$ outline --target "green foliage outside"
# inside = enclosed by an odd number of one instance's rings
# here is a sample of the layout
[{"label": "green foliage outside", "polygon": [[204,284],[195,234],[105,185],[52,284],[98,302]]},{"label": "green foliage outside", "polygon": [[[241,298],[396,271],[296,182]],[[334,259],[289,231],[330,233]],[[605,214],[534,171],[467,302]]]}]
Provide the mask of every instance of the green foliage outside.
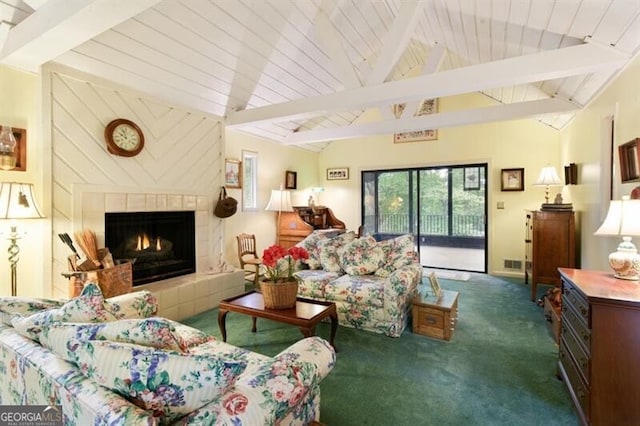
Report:
[{"label": "green foliage outside", "polygon": [[[418,216],[420,216],[420,235],[467,236],[480,237],[484,236],[484,183],[485,179],[483,167],[467,167],[467,185],[473,188],[480,187],[480,189],[464,190],[464,167],[375,172],[366,172],[364,178],[365,190],[363,204],[365,215],[365,224],[368,229],[374,229],[377,206],[377,233],[403,233],[408,232],[417,233]],[[451,218],[449,211],[449,192],[451,194]],[[451,179],[451,193],[449,189],[449,175]],[[377,204],[375,193],[377,176]],[[418,185],[420,194],[418,204]]]}]

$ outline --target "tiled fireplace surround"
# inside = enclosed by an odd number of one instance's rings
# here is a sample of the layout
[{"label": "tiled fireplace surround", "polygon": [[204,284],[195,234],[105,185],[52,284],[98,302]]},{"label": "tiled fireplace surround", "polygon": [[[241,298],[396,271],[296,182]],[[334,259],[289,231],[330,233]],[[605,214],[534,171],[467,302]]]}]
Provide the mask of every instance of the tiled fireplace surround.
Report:
[{"label": "tiled fireplace surround", "polygon": [[237,270],[231,273],[212,273],[221,258],[223,223],[213,216],[210,196],[191,194],[181,194],[162,192],[132,192],[118,188],[95,188],[86,186],[74,188],[74,206],[79,206],[74,213],[74,230],[88,228],[95,231],[100,245],[104,245],[104,213],[109,212],[176,211],[195,210],[196,246],[196,273],[145,284],[134,287],[134,291],[146,289],[154,293],[159,301],[159,315],[175,320],[179,320],[213,308],[218,306],[221,300],[241,293],[244,289],[244,280],[242,271]]}]

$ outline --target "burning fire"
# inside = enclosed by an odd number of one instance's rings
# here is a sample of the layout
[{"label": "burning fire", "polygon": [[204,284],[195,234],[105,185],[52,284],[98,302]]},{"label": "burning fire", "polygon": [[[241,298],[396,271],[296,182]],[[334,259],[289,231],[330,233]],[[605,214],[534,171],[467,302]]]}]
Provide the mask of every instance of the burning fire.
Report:
[{"label": "burning fire", "polygon": [[[142,234],[137,236],[136,251],[146,250],[152,245],[151,238],[146,234]],[[155,240],[155,251],[161,251],[161,241],[159,236]]]}]

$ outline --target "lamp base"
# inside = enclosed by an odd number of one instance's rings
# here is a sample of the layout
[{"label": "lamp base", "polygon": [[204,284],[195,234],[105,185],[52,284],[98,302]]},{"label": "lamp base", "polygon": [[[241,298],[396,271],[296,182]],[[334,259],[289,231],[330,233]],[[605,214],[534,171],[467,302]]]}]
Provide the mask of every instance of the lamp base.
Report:
[{"label": "lamp base", "polygon": [[609,257],[609,263],[614,272],[614,277],[620,279],[635,281],[640,280],[640,257],[635,247],[630,241],[630,237],[623,237],[623,242],[618,247],[617,251],[610,254]]}]

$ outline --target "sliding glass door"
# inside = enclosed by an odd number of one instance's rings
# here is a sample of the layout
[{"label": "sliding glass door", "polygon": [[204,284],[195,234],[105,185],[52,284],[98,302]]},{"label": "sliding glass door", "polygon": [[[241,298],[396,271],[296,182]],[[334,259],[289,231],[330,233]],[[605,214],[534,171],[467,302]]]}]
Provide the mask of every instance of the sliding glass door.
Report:
[{"label": "sliding glass door", "polygon": [[464,165],[405,169],[362,171],[362,223],[366,232],[380,239],[392,238],[398,235],[411,233],[416,236],[416,247],[420,254],[421,263],[427,267],[482,272],[486,272],[487,257],[486,252],[486,164]]}]

